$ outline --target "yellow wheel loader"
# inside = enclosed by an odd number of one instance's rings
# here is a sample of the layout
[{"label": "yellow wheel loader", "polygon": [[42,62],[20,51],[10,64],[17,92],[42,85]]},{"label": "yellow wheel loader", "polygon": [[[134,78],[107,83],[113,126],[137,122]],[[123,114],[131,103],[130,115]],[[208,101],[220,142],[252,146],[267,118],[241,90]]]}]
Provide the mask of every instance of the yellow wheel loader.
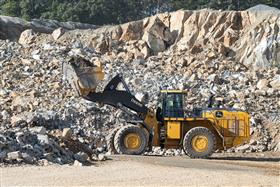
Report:
[{"label": "yellow wheel loader", "polygon": [[[129,114],[134,116],[133,120],[127,120],[127,125],[112,130],[107,137],[108,141],[108,150],[114,153],[123,154],[139,155],[152,148],[152,146],[159,146],[163,148],[182,148],[189,157],[194,158],[208,158],[215,150],[224,150],[231,147],[240,145],[249,140],[250,136],[249,118],[249,114],[243,111],[229,108],[212,108],[213,98],[210,101],[208,108],[203,109],[197,108],[192,111],[186,111],[184,105],[187,91],[175,90],[161,90],[161,106],[155,111],[148,108],[133,95],[129,89],[122,76],[118,74],[107,84],[102,92],[96,92],[96,86],[104,79],[104,74],[101,67],[92,66],[86,67],[80,64],[85,64],[89,65],[90,63],[84,60],[76,59],[72,60],[62,66],[65,78],[69,81],[80,96],[89,101],[113,106]],[[119,84],[123,86],[123,90],[118,89]]]}]

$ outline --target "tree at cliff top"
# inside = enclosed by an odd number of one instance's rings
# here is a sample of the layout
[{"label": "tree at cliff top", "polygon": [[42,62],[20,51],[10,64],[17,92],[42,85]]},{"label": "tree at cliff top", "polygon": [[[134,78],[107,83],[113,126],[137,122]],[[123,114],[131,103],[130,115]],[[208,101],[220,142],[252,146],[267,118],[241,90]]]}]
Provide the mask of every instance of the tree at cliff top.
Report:
[{"label": "tree at cliff top", "polygon": [[54,19],[60,21],[73,21],[98,25],[122,23],[135,20],[161,12],[172,11],[180,9],[188,9],[192,10],[204,8],[208,8],[228,10],[243,10],[260,3],[280,8],[280,0],[203,0],[141,0],[137,1],[133,0],[73,0],[20,0],[22,1],[14,0],[0,0],[0,14],[4,15],[20,17],[29,20],[35,18]]}]

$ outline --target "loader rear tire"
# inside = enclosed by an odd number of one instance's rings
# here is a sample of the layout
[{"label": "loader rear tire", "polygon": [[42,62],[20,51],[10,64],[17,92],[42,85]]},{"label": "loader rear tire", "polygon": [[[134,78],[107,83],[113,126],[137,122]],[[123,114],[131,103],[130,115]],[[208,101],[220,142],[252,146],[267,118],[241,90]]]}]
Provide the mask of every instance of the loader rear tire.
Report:
[{"label": "loader rear tire", "polygon": [[116,150],[119,154],[138,155],[142,154],[145,151],[148,144],[147,135],[145,131],[140,127],[136,125],[128,125],[119,129],[116,134],[114,140],[114,146]]},{"label": "loader rear tire", "polygon": [[106,136],[107,150],[110,154],[117,154],[117,152],[114,146],[114,138],[117,132],[121,127],[117,127],[111,130],[110,131],[107,137]]},{"label": "loader rear tire", "polygon": [[185,135],[183,143],[183,147],[186,154],[191,158],[206,158],[210,156],[215,151],[216,145],[216,139],[214,134],[208,128],[202,127],[195,127],[188,131]]}]

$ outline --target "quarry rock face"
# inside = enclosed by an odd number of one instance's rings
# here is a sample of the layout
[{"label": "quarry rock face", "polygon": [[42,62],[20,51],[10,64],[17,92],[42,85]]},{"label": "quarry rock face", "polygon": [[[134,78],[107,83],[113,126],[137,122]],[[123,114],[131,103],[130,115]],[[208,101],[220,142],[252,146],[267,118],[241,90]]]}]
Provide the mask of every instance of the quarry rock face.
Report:
[{"label": "quarry rock face", "polygon": [[[0,90],[0,161],[11,164],[18,163],[34,163],[45,165],[49,163],[82,165],[92,161],[105,159],[104,154],[107,150],[105,142],[105,138],[111,129],[125,124],[126,115],[110,106],[100,106],[95,103],[88,102],[76,96],[70,85],[63,80],[62,69],[62,63],[68,61],[73,57],[81,57],[93,63],[101,63],[105,72],[105,81],[98,86],[97,91],[102,90],[108,81],[118,73],[122,73],[131,90],[150,108],[155,109],[159,101],[159,93],[161,89],[179,89],[188,90],[186,97],[186,108],[189,112],[196,107],[207,107],[209,97],[213,94],[222,99],[224,106],[242,109],[248,111],[251,116],[251,132],[253,141],[238,149],[234,148],[228,151],[247,152],[279,151],[280,131],[279,125],[280,97],[280,73],[279,67],[280,44],[279,33],[280,19],[279,10],[265,6],[266,11],[257,11],[250,9],[243,11],[217,11],[206,9],[195,11],[180,10],[176,12],[159,14],[142,20],[114,26],[106,26],[98,28],[94,26],[89,30],[70,30],[78,27],[63,27],[53,32],[56,28],[46,33],[32,27],[26,28],[16,35],[10,36],[6,29],[22,29],[22,20],[16,18],[17,27],[9,22],[15,18],[0,17]],[[179,150],[162,150],[158,148],[153,148],[153,153],[146,154],[173,155],[179,155],[183,153]],[[36,25],[50,26],[49,22],[42,21]]]}]

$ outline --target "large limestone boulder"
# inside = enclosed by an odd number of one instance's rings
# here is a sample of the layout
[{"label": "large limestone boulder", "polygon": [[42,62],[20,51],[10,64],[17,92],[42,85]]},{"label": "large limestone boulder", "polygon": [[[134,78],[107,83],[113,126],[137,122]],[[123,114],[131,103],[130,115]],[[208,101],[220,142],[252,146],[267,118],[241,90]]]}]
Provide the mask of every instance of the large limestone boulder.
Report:
[{"label": "large limestone boulder", "polygon": [[35,39],[36,35],[34,31],[30,29],[27,30],[23,31],[25,32],[22,32],[18,41],[18,43],[22,44],[23,45],[27,45],[33,43]]},{"label": "large limestone boulder", "polygon": [[65,32],[66,31],[62,28],[57,28],[59,29],[54,30],[52,34],[52,36],[54,40],[58,40]]},{"label": "large limestone boulder", "polygon": [[266,79],[262,79],[260,80],[259,80],[257,84],[257,88],[261,90],[267,89],[268,84],[268,80]]},{"label": "large limestone boulder", "polygon": [[145,29],[144,34],[142,38],[147,44],[154,54],[156,54],[165,50],[166,48],[174,43],[174,39],[169,29],[160,19],[156,18],[154,19],[149,20],[149,23]]},{"label": "large limestone boulder", "polygon": [[279,89],[280,89],[280,76],[278,76],[274,78],[269,84],[270,84],[272,88]]},{"label": "large limestone boulder", "polygon": [[162,39],[155,37],[155,36],[148,33],[145,33],[143,37],[143,40],[146,41],[149,47],[153,52],[155,54],[156,54],[165,50],[166,48],[164,41]]},{"label": "large limestone boulder", "polygon": [[141,39],[141,38],[143,34],[143,21],[136,21],[134,22],[130,22],[125,24],[121,26],[123,32],[121,37],[120,40],[125,41],[137,40]]},{"label": "large limestone boulder", "polygon": [[97,52],[104,53],[108,51],[109,47],[109,38],[103,33],[99,34],[98,34],[93,37],[91,43],[91,47],[95,49]]}]

